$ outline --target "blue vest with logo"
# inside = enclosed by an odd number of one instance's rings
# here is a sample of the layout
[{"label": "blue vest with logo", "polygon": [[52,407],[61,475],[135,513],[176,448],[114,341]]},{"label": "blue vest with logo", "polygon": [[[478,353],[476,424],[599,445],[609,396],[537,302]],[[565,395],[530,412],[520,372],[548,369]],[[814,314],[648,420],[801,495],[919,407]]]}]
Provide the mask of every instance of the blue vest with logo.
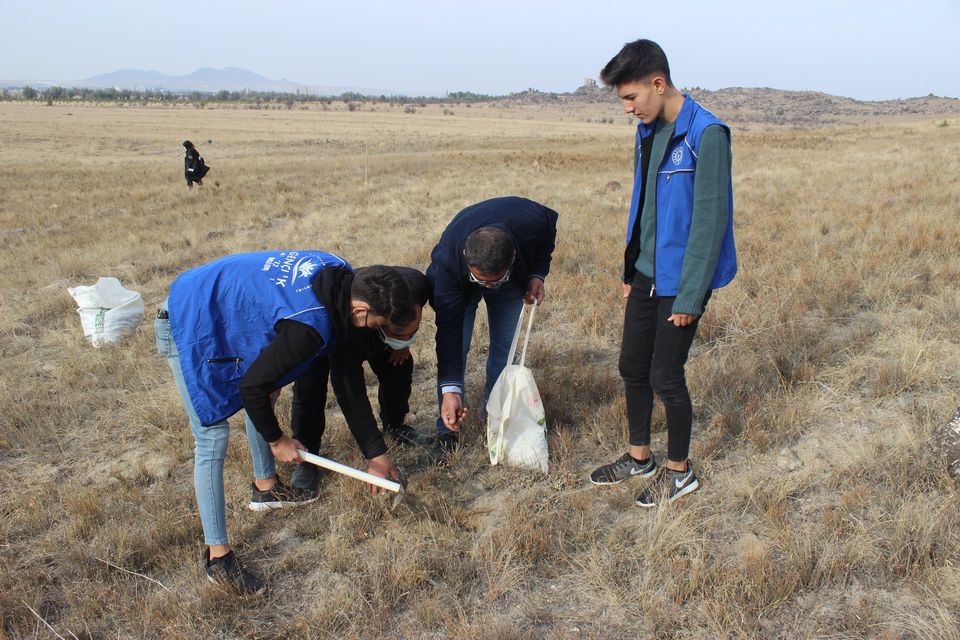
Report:
[{"label": "blue vest with logo", "polygon": [[[675,123],[674,135],[668,145],[657,174],[656,203],[655,285],[659,296],[676,296],[679,289],[682,266],[689,235],[693,209],[694,178],[701,137],[705,128],[712,125],[721,125],[730,136],[729,128],[713,114],[693,100],[688,94],[685,99]],[[737,271],[737,264],[733,232],[733,197],[732,178],[728,188],[728,220],[716,268],[709,289],[720,288],[732,281]],[[630,243],[636,220],[642,206],[639,196],[645,179],[641,161],[638,156],[627,231],[627,243]],[[638,155],[643,140],[654,133],[656,122],[646,125],[641,121],[637,128],[636,147]]]},{"label": "blue vest with logo", "polygon": [[189,397],[203,426],[221,422],[242,408],[239,387],[240,381],[259,354],[277,336],[276,325],[281,320],[294,320],[313,327],[325,342],[315,353],[304,354],[304,363],[278,383],[278,388],[296,379],[331,348],[333,334],[329,313],[313,292],[312,283],[323,269],[350,266],[345,260],[332,254],[318,251],[274,251],[230,255],[182,273],[172,284],[168,304],[171,332],[179,354],[181,367]]}]

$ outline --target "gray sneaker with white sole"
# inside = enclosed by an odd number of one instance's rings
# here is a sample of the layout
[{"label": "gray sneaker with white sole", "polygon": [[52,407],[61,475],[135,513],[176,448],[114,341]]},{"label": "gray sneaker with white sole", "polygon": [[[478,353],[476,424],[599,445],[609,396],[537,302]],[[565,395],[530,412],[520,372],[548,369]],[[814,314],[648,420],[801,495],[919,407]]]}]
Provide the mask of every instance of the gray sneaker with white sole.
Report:
[{"label": "gray sneaker with white sole", "polygon": [[266,589],[265,583],[256,575],[244,567],[232,550],[224,556],[211,559],[209,548],[204,553],[205,572],[208,580],[212,583],[231,588],[240,594],[262,594]]},{"label": "gray sneaker with white sole", "polygon": [[267,490],[262,491],[258,489],[255,484],[251,483],[251,499],[248,506],[251,511],[266,511],[291,506],[298,506],[315,502],[319,497],[316,491],[306,491],[287,486],[278,479],[274,486]]},{"label": "gray sneaker with white sole", "polygon": [[656,474],[658,470],[655,458],[652,452],[646,463],[640,464],[627,453],[614,462],[600,467],[593,471],[590,476],[591,482],[596,485],[604,485],[617,484],[632,477],[648,478]]},{"label": "gray sneaker with white sole", "polygon": [[670,503],[699,489],[700,483],[694,472],[692,463],[688,461],[686,470],[682,472],[666,469],[661,482],[654,482],[644,490],[636,500],[638,506],[648,508],[657,506],[663,500]]}]

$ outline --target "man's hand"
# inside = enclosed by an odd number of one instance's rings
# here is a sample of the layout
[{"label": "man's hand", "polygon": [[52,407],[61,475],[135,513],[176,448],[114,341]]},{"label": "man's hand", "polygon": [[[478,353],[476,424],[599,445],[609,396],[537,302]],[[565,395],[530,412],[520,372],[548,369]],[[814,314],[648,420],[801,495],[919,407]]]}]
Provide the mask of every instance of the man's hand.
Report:
[{"label": "man's hand", "polygon": [[697,319],[698,315],[682,314],[673,313],[668,317],[667,321],[673,323],[677,327],[684,327],[692,324]]},{"label": "man's hand", "polygon": [[387,347],[390,351],[388,358],[389,363],[394,366],[398,366],[402,364],[411,357],[409,348],[407,347],[397,350]]},{"label": "man's hand", "polygon": [[622,297],[624,298],[628,298],[632,289],[632,285],[629,283],[622,283]]},{"label": "man's hand", "polygon": [[[368,467],[368,472],[373,475],[383,478],[399,482],[399,473],[388,454],[382,454],[369,460]],[[383,490],[379,487],[371,484],[371,493],[376,494]]]},{"label": "man's hand", "polygon": [[453,392],[443,394],[441,406],[441,417],[446,427],[452,431],[458,432],[468,411],[463,405],[461,394]]},{"label": "man's hand", "polygon": [[271,451],[276,459],[285,462],[295,462],[300,461],[299,450],[307,448],[297,440],[284,435],[276,441],[269,443]]},{"label": "man's hand", "polygon": [[545,297],[545,288],[543,280],[538,277],[531,277],[528,281],[527,290],[524,299],[527,304],[541,304]]}]

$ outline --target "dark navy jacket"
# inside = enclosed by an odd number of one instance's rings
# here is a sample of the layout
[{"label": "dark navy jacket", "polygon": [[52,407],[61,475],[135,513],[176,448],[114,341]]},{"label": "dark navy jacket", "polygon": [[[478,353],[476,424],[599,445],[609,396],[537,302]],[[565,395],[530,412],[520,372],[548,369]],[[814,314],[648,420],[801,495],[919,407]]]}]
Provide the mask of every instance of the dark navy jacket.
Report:
[{"label": "dark navy jacket", "polygon": [[191,402],[203,426],[218,423],[242,408],[239,383],[253,362],[277,335],[277,324],[282,320],[295,320],[316,330],[323,342],[315,353],[305,353],[303,364],[277,383],[279,388],[300,376],[331,348],[334,339],[330,313],[320,301],[311,284],[324,269],[350,266],[340,257],[320,251],[277,251],[231,255],[182,273],[172,284],[168,303],[172,335],[180,355],[181,368]]},{"label": "dark navy jacket", "polygon": [[469,282],[467,264],[463,254],[467,236],[476,229],[489,226],[505,230],[514,240],[516,255],[510,275],[510,283],[519,287],[520,295],[525,291],[528,278],[535,276],[544,279],[548,274],[555,243],[558,214],[548,207],[528,199],[512,196],[489,199],[470,206],[458,213],[448,225],[431,254],[431,263],[426,273],[433,286],[433,306],[436,312],[436,347],[438,366],[438,386],[456,385],[463,389],[464,377],[462,357],[463,320],[468,301],[480,285]]}]

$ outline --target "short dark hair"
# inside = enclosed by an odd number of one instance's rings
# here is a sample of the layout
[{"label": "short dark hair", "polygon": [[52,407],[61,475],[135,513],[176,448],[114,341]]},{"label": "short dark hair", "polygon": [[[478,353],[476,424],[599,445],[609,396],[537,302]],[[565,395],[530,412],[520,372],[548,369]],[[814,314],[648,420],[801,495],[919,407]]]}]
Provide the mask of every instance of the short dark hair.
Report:
[{"label": "short dark hair", "polygon": [[667,58],[662,48],[655,42],[645,39],[641,39],[625,44],[618,54],[612,58],[600,72],[600,79],[606,86],[615,87],[624,83],[640,81],[656,73],[662,74],[669,85],[673,87]]},{"label": "short dark hair", "polygon": [[416,320],[415,301],[405,279],[397,269],[381,265],[373,265],[355,269],[350,295],[353,300],[360,300],[370,305],[371,313],[385,317],[391,326],[403,326]]},{"label": "short dark hair", "polygon": [[504,230],[492,227],[482,227],[475,230],[468,236],[465,244],[464,253],[468,266],[474,267],[483,274],[488,275],[498,274],[509,268],[514,258],[515,250],[512,236]]},{"label": "short dark hair", "polygon": [[420,271],[416,269],[408,267],[397,266],[393,267],[404,279],[416,304],[422,307],[426,305],[432,296],[432,286],[428,278]]}]

